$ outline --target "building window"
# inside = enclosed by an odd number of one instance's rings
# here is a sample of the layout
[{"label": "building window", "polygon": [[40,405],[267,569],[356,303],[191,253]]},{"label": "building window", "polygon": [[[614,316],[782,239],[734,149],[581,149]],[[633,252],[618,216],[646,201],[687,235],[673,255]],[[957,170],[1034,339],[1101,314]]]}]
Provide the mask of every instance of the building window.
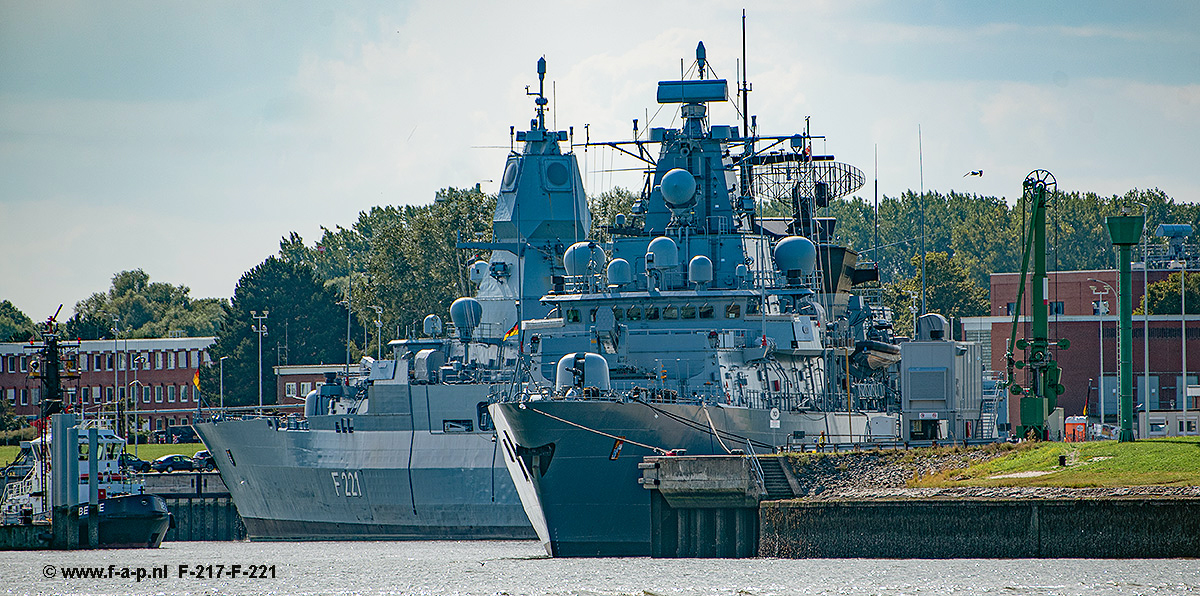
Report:
[{"label": "building window", "polygon": [[167,402],[172,403],[176,402],[176,387],[172,385],[167,387]]},{"label": "building window", "polygon": [[184,416],[181,420],[181,424],[186,426],[190,424],[190,417]]},{"label": "building window", "polygon": [[19,359],[20,367],[20,372],[25,373],[28,369],[28,360],[27,356],[23,355]]},{"label": "building window", "polygon": [[1049,315],[1061,315],[1065,314],[1065,306],[1063,301],[1051,301],[1049,304]]},{"label": "building window", "polygon": [[[89,371],[90,356],[86,354],[79,355],[78,361],[80,365],[81,372]],[[10,361],[9,368],[10,372],[13,372],[13,364],[10,356]]]},{"label": "building window", "polygon": [[126,370],[126,354],[121,352],[118,356],[118,369],[122,371]]},{"label": "building window", "polygon": [[167,352],[167,369],[170,370],[175,368],[176,360],[176,354],[173,352]]},{"label": "building window", "polygon": [[114,369],[115,363],[114,354],[106,354],[105,362],[105,370],[110,371]]},{"label": "building window", "polygon": [[16,389],[7,389],[7,397],[10,405],[16,405]]},{"label": "building window", "polygon": [[294,382],[290,382],[285,384],[285,397],[289,397],[296,398],[297,384]]},{"label": "building window", "polygon": [[154,387],[154,394],[155,400],[154,398],[155,403],[163,403],[163,387],[160,385]]},{"label": "building window", "polygon": [[174,417],[170,417],[167,422],[167,426],[170,427],[176,426],[176,420]]},{"label": "building window", "polygon": [[106,387],[104,392],[106,397],[106,403],[110,403],[114,401],[114,387]]},{"label": "building window", "polygon": [[159,418],[155,420],[155,426],[156,430],[163,430],[163,418]]},{"label": "building window", "polygon": [[1006,306],[1005,314],[1011,316],[1014,312],[1016,308],[1016,302],[1008,302]]},{"label": "building window", "polygon": [[155,352],[155,370],[163,370],[163,352]]},{"label": "building window", "polygon": [[188,402],[188,386],[182,384],[179,388],[179,392],[180,402]]},{"label": "building window", "polygon": [[189,368],[189,351],[184,351],[179,353],[179,368]]},{"label": "building window", "polygon": [[125,401],[126,397],[126,387],[120,387],[119,393],[120,399],[123,403]]},{"label": "building window", "polygon": [[310,391],[311,393],[312,387],[312,382],[300,382],[300,396],[307,396]]},{"label": "building window", "polygon": [[142,354],[142,370],[150,370],[151,366],[151,360],[150,353],[149,352]]},{"label": "building window", "polygon": [[21,389],[20,405],[27,406],[29,402],[29,394],[28,389]]},{"label": "building window", "polygon": [[88,403],[91,396],[90,387],[82,387],[80,390],[80,403],[84,404]]},{"label": "building window", "polygon": [[151,399],[151,387],[147,386],[142,386],[142,403],[150,403]]}]

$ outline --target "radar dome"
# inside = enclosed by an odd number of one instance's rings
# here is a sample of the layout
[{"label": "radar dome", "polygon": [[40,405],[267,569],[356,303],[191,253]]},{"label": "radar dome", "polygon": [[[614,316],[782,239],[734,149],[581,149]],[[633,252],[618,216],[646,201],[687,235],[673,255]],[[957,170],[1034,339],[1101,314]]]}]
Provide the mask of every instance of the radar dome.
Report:
[{"label": "radar dome", "polygon": [[469,297],[464,297],[456,299],[451,305],[450,312],[452,321],[462,337],[469,337],[473,331],[478,325],[482,316],[482,306],[477,299]]},{"label": "radar dome", "polygon": [[697,255],[690,260],[688,268],[688,277],[691,282],[699,284],[705,284],[713,281],[713,265],[711,260],[705,255]]},{"label": "radar dome", "polygon": [[686,170],[675,168],[667,172],[660,180],[660,189],[667,206],[674,209],[686,207],[694,203],[694,198],[697,186],[694,176]]},{"label": "radar dome", "polygon": [[606,271],[607,280],[609,285],[616,286],[622,286],[633,282],[632,269],[628,261],[622,258],[616,258],[608,264]]},{"label": "radar dome", "polygon": [[430,314],[425,317],[423,323],[423,329],[426,336],[437,336],[442,333],[443,325],[442,319],[437,314]]},{"label": "radar dome", "polygon": [[576,276],[597,273],[605,267],[606,256],[602,248],[593,242],[576,242],[569,247],[564,254],[563,259],[564,265],[567,275]]},{"label": "radar dome", "polygon": [[646,267],[649,269],[668,269],[677,267],[679,263],[678,258],[678,252],[676,243],[670,237],[660,236],[651,241],[647,249],[646,260]]},{"label": "radar dome", "polygon": [[800,236],[788,236],[778,242],[774,249],[774,256],[777,268],[786,275],[791,275],[791,272],[813,273],[816,269],[817,251],[814,243],[807,238]]}]

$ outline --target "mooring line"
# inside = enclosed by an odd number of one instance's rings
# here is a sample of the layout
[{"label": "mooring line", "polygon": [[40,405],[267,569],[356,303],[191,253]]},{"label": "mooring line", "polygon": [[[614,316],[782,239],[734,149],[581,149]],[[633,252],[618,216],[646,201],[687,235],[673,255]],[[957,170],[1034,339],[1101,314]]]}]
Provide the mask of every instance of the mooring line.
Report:
[{"label": "mooring line", "polygon": [[651,450],[661,455],[666,455],[669,451],[661,448],[648,445],[631,440],[582,425],[534,408],[528,408],[535,412],[580,429],[637,446]]}]

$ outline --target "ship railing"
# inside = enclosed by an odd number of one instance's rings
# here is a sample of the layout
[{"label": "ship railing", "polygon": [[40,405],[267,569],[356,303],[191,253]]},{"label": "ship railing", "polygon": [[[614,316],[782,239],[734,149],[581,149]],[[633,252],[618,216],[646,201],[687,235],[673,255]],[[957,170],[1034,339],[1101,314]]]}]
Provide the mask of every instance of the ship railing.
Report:
[{"label": "ship railing", "polygon": [[733,218],[726,216],[708,216],[706,219],[706,234],[728,234],[733,232],[734,228],[734,222]]},{"label": "ship railing", "polygon": [[2,502],[6,502],[20,495],[27,494],[33,494],[35,491],[35,478],[34,470],[31,470],[23,480],[11,483],[5,486]]},{"label": "ship railing", "polygon": [[774,407],[784,411],[808,409],[817,409],[815,401],[811,395],[800,392],[784,392],[749,390],[744,392],[744,397],[738,405],[742,405],[750,409],[757,409],[766,410]]},{"label": "ship railing", "polygon": [[602,292],[606,288],[604,278],[598,273],[593,274],[575,275],[567,275],[563,276],[563,284],[562,293],[573,294]]}]

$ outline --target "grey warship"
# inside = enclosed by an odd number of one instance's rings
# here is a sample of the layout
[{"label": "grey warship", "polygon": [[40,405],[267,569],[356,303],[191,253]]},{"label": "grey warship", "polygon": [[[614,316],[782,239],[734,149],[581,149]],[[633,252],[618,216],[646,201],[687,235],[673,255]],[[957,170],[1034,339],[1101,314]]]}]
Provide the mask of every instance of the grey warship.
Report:
[{"label": "grey warship", "polygon": [[434,314],[425,318],[426,338],[392,341],[393,360],[363,360],[349,378],[332,378],[306,398],[304,417],[254,417],[204,422],[194,425],[211,453],[253,540],[460,539],[515,539],[535,536],[502,459],[487,410],[489,395],[512,382],[518,344],[510,332],[522,318],[544,316],[549,310],[537,301],[563,273],[560,257],[565,247],[585,237],[591,223],[575,154],[559,149],[569,134],[546,129],[545,59],[538,61],[539,89],[533,94],[536,108],[529,129],[515,133],[524,151],[510,151],[503,174],[490,242],[464,243],[459,248],[491,251],[489,260],[471,264],[471,278],[479,286],[475,297],[458,298],[449,308],[453,325],[442,334],[442,320]]},{"label": "grey warship", "polygon": [[[611,224],[612,244],[578,243],[566,250],[564,284],[542,299],[551,314],[523,323],[520,382],[510,391],[497,393],[490,408],[506,463],[539,539],[552,556],[642,556],[651,554],[651,495],[638,482],[643,455],[767,454],[794,440],[849,443],[894,441],[901,436],[901,353],[915,341],[901,347],[893,336],[889,310],[856,286],[878,278],[873,264],[859,264],[857,252],[835,242],[833,219],[817,217],[818,209],[862,186],[860,170],[813,152],[818,137],[806,130],[790,135],[759,135],[748,115],[742,85],[742,126],[709,124],[709,106],[729,100],[727,80],[714,78],[700,43],[693,66],[694,78],[658,82],[657,102],[679,107],[680,128],[650,128],[647,137],[619,143],[646,162],[646,183],[628,218],[619,214]],[[941,341],[950,347],[951,367],[967,358],[966,393],[977,394],[977,348]],[[770,199],[792,205],[792,217],[766,220],[755,209]],[[923,394],[940,395],[941,387],[931,385]]]}]

